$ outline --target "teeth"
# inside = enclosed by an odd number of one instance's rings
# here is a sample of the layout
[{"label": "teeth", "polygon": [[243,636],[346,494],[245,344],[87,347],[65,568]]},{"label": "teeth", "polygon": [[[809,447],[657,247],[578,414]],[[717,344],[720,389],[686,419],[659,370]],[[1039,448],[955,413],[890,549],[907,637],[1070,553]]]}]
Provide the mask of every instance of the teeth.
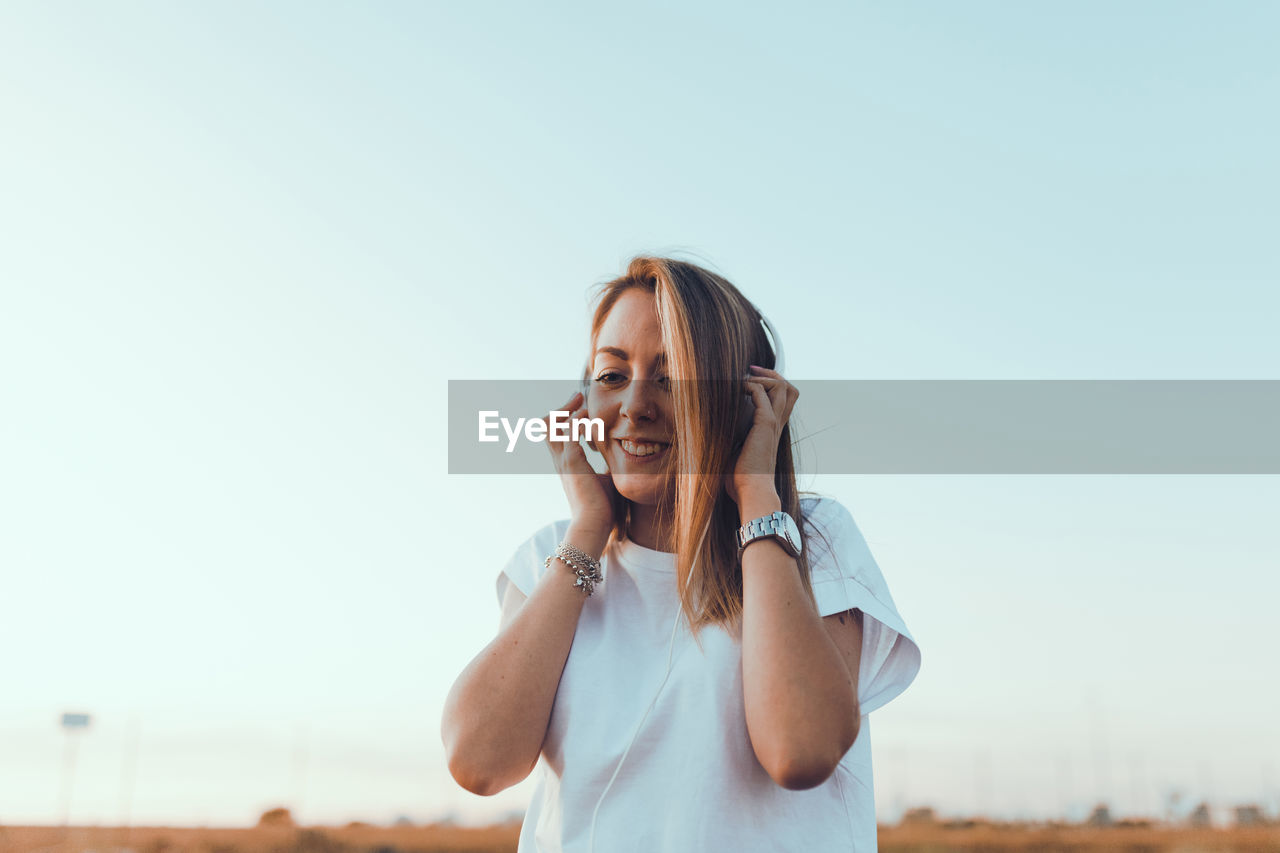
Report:
[{"label": "teeth", "polygon": [[638,443],[625,439],[618,440],[625,451],[633,455],[640,456],[646,456],[653,455],[665,449],[666,445],[651,443]]}]

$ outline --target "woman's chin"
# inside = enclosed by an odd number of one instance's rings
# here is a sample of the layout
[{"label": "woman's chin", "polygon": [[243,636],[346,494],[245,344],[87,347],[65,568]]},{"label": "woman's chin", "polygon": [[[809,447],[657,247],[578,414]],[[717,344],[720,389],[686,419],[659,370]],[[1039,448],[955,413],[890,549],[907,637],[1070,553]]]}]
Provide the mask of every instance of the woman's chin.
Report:
[{"label": "woman's chin", "polygon": [[652,474],[619,474],[615,471],[612,476],[612,480],[614,487],[620,495],[633,503],[644,505],[655,505],[659,503],[662,496],[667,490],[669,478],[662,475]]}]

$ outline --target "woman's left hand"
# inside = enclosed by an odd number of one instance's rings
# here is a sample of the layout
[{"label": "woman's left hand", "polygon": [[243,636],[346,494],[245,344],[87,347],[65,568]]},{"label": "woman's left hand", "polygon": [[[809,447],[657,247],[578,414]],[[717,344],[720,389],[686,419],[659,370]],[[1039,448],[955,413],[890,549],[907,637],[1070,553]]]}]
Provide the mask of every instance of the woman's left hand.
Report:
[{"label": "woman's left hand", "polygon": [[775,371],[752,364],[751,375],[745,381],[745,393],[750,395],[755,407],[752,424],[735,462],[732,473],[725,481],[726,490],[735,503],[741,504],[740,496],[751,492],[768,494],[775,492],[774,478],[781,434],[788,421],[799,391]]}]

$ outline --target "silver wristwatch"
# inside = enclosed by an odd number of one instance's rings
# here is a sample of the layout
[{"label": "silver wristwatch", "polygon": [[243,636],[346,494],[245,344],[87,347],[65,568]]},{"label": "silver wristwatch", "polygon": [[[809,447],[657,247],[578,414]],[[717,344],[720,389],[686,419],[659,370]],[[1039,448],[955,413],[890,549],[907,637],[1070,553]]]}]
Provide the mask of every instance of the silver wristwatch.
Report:
[{"label": "silver wristwatch", "polygon": [[738,529],[737,536],[739,558],[747,544],[758,539],[771,537],[776,539],[784,550],[793,558],[799,556],[803,548],[799,529],[793,518],[785,511],[776,511],[768,515],[754,519]]}]

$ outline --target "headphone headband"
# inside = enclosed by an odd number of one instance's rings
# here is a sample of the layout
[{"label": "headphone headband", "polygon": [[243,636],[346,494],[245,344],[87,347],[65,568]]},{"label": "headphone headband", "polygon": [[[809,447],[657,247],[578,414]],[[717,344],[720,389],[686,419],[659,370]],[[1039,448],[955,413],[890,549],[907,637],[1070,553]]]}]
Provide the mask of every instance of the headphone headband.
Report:
[{"label": "headphone headband", "polygon": [[774,370],[781,374],[785,374],[785,370],[784,355],[781,340],[779,334],[767,318],[761,312],[760,319],[770,338],[775,354],[775,363]]}]

